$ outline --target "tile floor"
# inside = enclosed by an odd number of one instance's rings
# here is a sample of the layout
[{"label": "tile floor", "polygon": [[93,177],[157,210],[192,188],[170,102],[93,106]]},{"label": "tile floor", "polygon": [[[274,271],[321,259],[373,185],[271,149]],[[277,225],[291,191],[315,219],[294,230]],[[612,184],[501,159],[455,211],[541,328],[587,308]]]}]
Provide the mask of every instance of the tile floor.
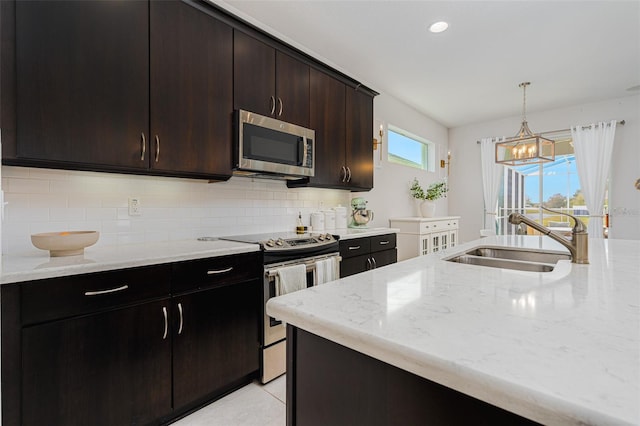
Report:
[{"label": "tile floor", "polygon": [[220,399],[184,418],[174,423],[173,426],[284,426],[286,422],[285,402],[286,388],[286,380],[284,375],[262,386],[259,382],[254,382]]}]

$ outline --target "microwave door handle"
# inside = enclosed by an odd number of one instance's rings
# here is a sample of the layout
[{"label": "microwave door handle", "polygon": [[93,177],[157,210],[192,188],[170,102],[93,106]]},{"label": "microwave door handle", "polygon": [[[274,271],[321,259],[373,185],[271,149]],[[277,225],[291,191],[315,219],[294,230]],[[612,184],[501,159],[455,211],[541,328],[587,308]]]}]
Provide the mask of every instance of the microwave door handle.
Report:
[{"label": "microwave door handle", "polygon": [[307,157],[307,146],[305,138],[301,137],[298,141],[298,166],[302,166],[304,165],[304,161]]}]

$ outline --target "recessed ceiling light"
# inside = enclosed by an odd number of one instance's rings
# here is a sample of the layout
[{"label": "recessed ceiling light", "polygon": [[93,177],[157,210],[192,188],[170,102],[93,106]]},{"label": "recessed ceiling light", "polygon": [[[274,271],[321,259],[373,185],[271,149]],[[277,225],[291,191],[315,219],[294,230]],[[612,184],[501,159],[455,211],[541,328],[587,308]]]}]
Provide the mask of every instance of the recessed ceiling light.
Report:
[{"label": "recessed ceiling light", "polygon": [[429,27],[429,30],[433,33],[439,33],[444,31],[448,28],[449,24],[448,23],[443,21],[440,21],[433,24]]}]

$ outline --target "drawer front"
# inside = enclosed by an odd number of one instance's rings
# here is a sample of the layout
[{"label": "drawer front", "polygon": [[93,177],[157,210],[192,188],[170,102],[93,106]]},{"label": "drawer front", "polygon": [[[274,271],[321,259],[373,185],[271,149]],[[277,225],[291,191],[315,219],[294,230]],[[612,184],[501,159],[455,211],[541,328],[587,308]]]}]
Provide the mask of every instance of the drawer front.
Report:
[{"label": "drawer front", "polygon": [[364,238],[360,238],[343,240],[339,242],[340,248],[340,253],[341,257],[346,258],[369,254],[371,245],[369,236]]},{"label": "drawer front", "polygon": [[170,293],[171,266],[168,264],[145,267],[55,278],[30,282],[21,285],[22,314],[22,324],[24,325],[90,313],[161,297],[167,297]]},{"label": "drawer front", "polygon": [[370,247],[371,252],[375,252],[392,249],[396,247],[396,233],[388,234],[377,236],[372,236],[370,239],[371,249]]},{"label": "drawer front", "polygon": [[242,254],[216,257],[205,259],[181,262],[174,264],[173,275],[172,292],[173,294],[240,282],[262,277],[263,271],[262,252],[253,252]]}]

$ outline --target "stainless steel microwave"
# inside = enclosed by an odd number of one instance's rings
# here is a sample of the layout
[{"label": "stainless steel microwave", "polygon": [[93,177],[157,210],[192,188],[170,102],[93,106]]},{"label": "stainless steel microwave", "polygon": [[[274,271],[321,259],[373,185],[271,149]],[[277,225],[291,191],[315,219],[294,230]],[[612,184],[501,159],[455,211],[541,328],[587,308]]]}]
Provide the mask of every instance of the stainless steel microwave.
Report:
[{"label": "stainless steel microwave", "polygon": [[314,176],[315,160],[314,156],[315,144],[315,131],[296,125],[243,110],[236,110],[235,115],[235,130],[236,134],[235,159],[235,174],[253,175],[270,174],[274,176],[290,178],[298,178]]}]

